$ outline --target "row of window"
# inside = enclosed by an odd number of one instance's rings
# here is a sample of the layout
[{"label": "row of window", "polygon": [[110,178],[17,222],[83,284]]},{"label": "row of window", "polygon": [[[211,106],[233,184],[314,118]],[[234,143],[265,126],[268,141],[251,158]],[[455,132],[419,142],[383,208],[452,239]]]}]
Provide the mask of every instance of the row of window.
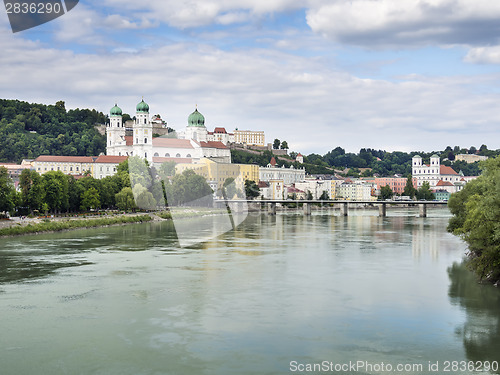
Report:
[{"label": "row of window", "polygon": [[[172,156],[168,153],[165,153],[164,157],[170,157]],[[156,152],[154,155],[154,157],[158,157],[160,156],[159,153]],[[180,158],[181,156],[181,154],[177,153],[175,156],[175,157]],[[186,158],[190,158],[192,157],[191,154],[187,154],[186,157]]]}]

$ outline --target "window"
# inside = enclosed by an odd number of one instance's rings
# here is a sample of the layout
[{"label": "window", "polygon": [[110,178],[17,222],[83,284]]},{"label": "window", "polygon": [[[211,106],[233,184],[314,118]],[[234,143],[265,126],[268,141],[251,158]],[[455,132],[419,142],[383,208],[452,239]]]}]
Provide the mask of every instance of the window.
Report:
[{"label": "window", "polygon": [[191,156],[191,154],[187,154],[186,157],[190,158]]},{"label": "window", "polygon": [[147,138],[144,138],[144,144],[147,144]]},{"label": "window", "polygon": [[147,158],[147,153],[145,153],[145,158]]},{"label": "window", "polygon": [[73,171],[73,167],[71,165],[70,167],[70,171]]},{"label": "window", "polygon": [[77,171],[79,171],[79,167],[77,165],[76,170]]},{"label": "window", "polygon": [[138,138],[136,138],[136,144],[140,143],[138,142]]},{"label": "window", "polygon": [[176,157],[180,157],[182,156],[178,153],[177,152]]},{"label": "window", "polygon": [[158,157],[160,155],[157,153],[158,152],[154,153],[154,157]]},{"label": "window", "polygon": [[165,153],[165,157],[170,157],[170,154],[169,153]]}]

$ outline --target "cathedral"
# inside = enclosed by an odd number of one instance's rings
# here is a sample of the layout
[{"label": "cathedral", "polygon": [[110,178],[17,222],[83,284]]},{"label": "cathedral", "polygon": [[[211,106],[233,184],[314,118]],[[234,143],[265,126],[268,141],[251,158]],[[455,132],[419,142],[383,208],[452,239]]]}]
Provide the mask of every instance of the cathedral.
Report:
[{"label": "cathedral", "polygon": [[221,141],[220,134],[217,138],[216,132],[208,132],[205,126],[205,118],[197,109],[189,115],[186,130],[181,134],[181,138],[153,137],[153,122],[150,117],[148,104],[142,100],[137,104],[135,118],[131,129],[127,129],[123,121],[122,110],[116,105],[110,109],[110,121],[106,128],[107,142],[107,155],[124,156],[139,156],[148,160],[148,162],[158,164],[169,161],[173,161],[177,163],[197,163],[203,158],[210,158],[215,161],[226,163],[231,163],[230,149]]}]

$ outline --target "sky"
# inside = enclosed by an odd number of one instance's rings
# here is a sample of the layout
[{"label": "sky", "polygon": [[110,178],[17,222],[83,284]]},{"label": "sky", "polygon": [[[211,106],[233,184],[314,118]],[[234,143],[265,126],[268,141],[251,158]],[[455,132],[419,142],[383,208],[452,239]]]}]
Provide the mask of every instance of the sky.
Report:
[{"label": "sky", "polygon": [[500,2],[496,0],[118,0],[81,0],[70,12],[50,22],[22,32],[12,33],[5,8],[0,8],[0,98],[48,104],[63,100],[68,108],[94,108],[107,114],[116,102],[125,113],[135,115],[135,106],[143,98],[150,106],[150,114],[160,114],[169,126],[179,131],[185,128],[189,114],[196,108],[205,116],[208,130],[221,126],[229,130],[265,130],[266,142],[272,143],[275,138],[286,140],[292,151],[323,154],[339,146],[350,152],[358,152],[361,147],[393,151],[442,151],[448,146],[500,148]]}]

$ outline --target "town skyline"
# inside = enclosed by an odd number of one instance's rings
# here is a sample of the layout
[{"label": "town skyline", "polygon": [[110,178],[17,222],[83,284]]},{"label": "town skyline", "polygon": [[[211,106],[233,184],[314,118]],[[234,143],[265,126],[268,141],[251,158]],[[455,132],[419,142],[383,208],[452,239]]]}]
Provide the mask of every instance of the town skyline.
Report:
[{"label": "town skyline", "polygon": [[293,151],[325,154],[334,145],[341,145],[350,153],[366,147],[391,151],[431,151],[457,145],[466,148],[487,144],[490,149],[500,149],[497,133],[500,110],[498,42],[499,33],[494,24],[500,13],[500,7],[493,1],[481,0],[471,5],[465,1],[408,2],[403,5],[391,0],[370,1],[356,0],[326,4],[315,0],[299,3],[290,1],[268,2],[218,1],[185,3],[152,1],[141,5],[125,0],[107,0],[102,2],[92,1],[80,4],[69,13],[51,22],[21,33],[11,34],[6,12],[0,16],[0,46],[6,52],[0,63],[2,70],[10,73],[0,76],[3,98],[48,104],[64,99],[67,109],[92,108],[107,114],[115,102],[133,117],[136,103],[143,97],[150,105],[152,114],[158,113],[176,130],[182,129],[196,105],[206,117],[208,128],[265,130],[267,142],[285,138]]}]

